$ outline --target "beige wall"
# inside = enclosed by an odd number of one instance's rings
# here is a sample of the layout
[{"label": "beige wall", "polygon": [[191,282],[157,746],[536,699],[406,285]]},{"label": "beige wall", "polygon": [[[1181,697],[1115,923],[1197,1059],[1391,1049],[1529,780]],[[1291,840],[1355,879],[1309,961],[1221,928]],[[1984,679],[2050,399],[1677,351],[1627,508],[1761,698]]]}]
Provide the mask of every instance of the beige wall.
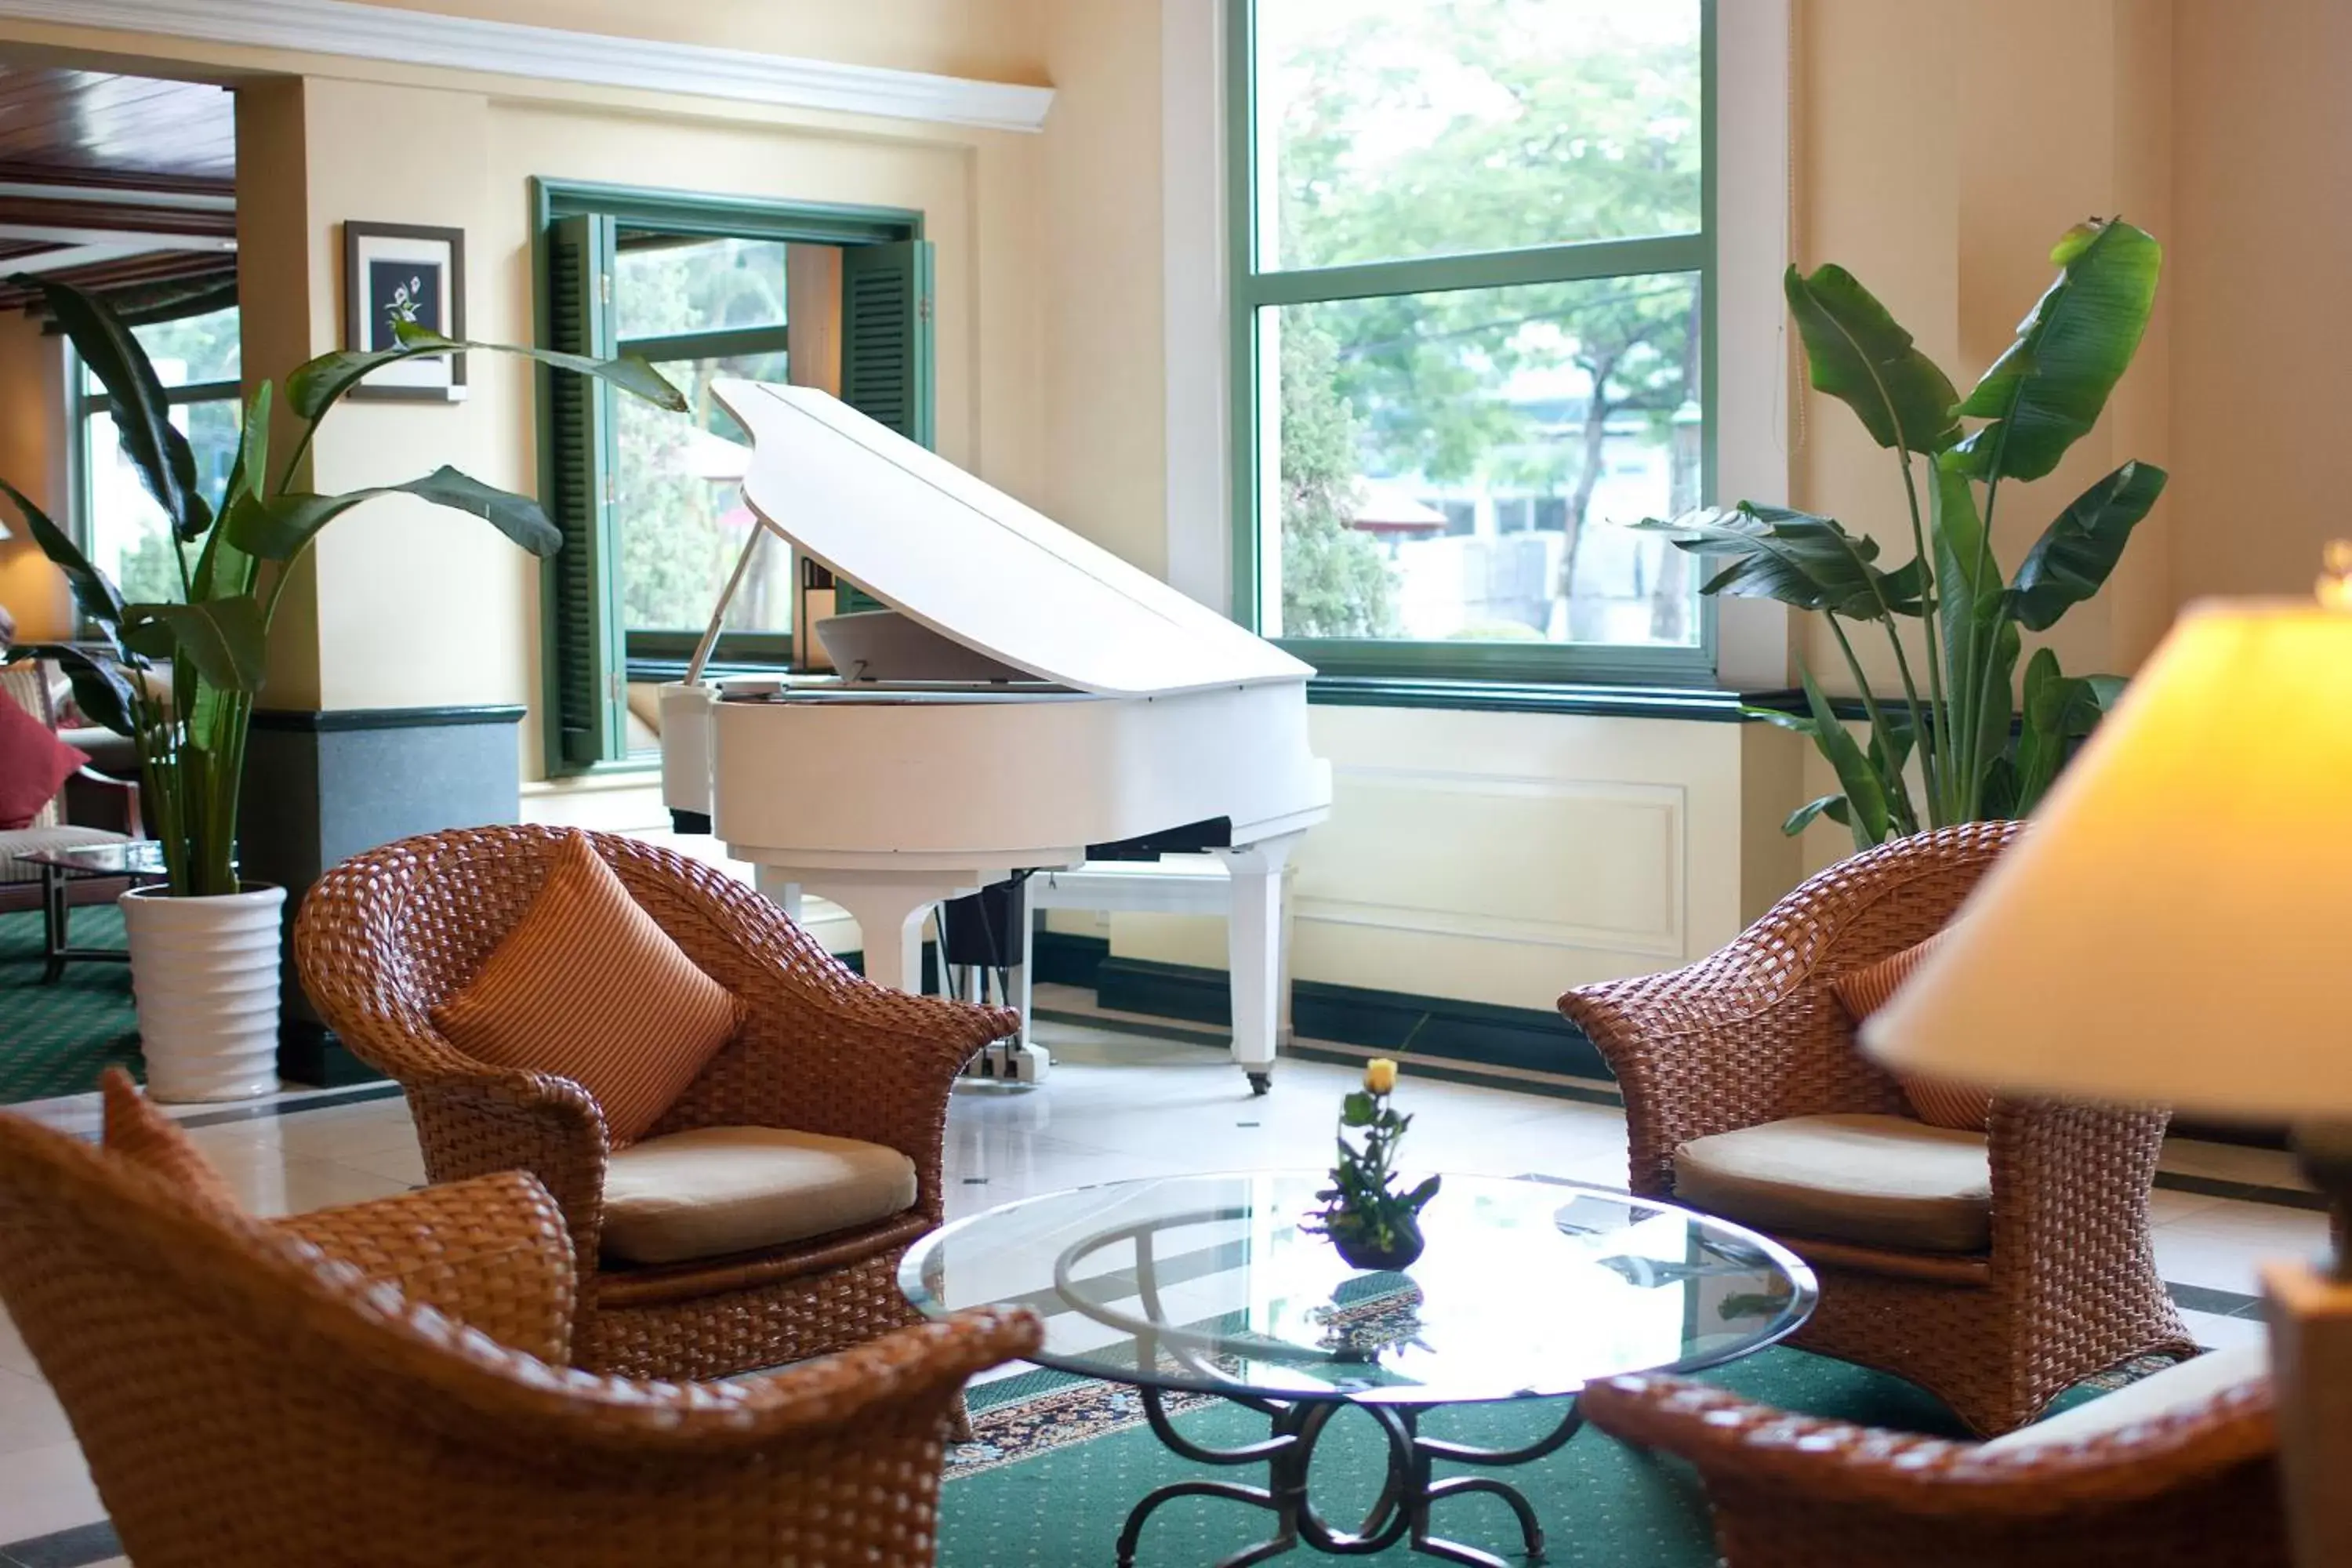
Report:
[{"label": "beige wall", "polygon": [[[1965,391],[2012,340],[2015,327],[2054,275],[2047,253],[2066,228],[2088,216],[2123,214],[2180,251],[2171,211],[2171,0],[1975,0],[1966,6],[1880,0],[1805,0],[1800,11],[1795,260],[1807,269],[1833,261],[1856,274]],[[2168,335],[2182,284],[2177,269],[2167,279],[2150,339],[2104,420],[2046,479],[2003,486],[1995,521],[1996,549],[2011,571],[2053,515],[2099,477],[2130,458],[2170,466]],[[1913,553],[1900,472],[1841,403],[1806,392],[1794,485],[1796,503],[1878,537],[1889,563]],[[2160,507],[2105,595],[2076,609],[2046,637],[2070,671],[2129,670],[2169,621],[2168,512]],[[1853,689],[1836,643],[1816,625],[1805,655],[1826,686]],[[1874,686],[1895,690],[1890,665],[1871,662]]]},{"label": "beige wall", "polygon": [[[68,481],[62,427],[65,397],[59,342],[43,335],[35,319],[21,313],[0,315],[0,474],[62,526],[67,520]],[[16,618],[18,638],[28,641],[71,636],[75,620],[69,593],[16,518],[14,507],[0,501],[9,537],[0,542],[0,601]]]},{"label": "beige wall", "polygon": [[2343,196],[2352,163],[2352,102],[2343,85],[2352,64],[2352,7],[2338,0],[2265,0],[2258,8],[2229,0],[2178,0],[2175,202],[2182,244],[2175,249],[2173,574],[2179,598],[2213,594],[2305,594],[2311,586],[2323,542],[2352,534],[2334,495],[2334,462],[2344,448],[2345,367],[2352,364],[2352,208]]}]

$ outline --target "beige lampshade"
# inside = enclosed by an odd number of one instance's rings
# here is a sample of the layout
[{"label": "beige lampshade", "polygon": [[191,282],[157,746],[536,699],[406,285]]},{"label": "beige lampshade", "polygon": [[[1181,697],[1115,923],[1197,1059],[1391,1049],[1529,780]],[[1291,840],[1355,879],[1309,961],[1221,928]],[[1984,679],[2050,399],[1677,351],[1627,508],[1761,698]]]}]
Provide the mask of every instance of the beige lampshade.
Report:
[{"label": "beige lampshade", "polygon": [[2300,603],[2230,601],[2191,606],[2034,816],[2036,825],[1998,861],[1954,921],[1949,940],[1863,1031],[1865,1047],[1882,1062],[2019,1092],[2282,1119],[2352,1113],[2352,613]]}]

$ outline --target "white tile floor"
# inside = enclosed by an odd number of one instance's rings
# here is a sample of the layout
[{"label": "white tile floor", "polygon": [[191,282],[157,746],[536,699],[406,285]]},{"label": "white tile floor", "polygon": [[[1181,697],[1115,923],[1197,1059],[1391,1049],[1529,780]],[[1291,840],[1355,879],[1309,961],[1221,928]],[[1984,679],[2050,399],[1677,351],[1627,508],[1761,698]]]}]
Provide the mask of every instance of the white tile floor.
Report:
[{"label": "white tile floor", "polygon": [[[958,1094],[950,1116],[947,1162],[950,1216],[1061,1187],[1157,1173],[1318,1162],[1328,1138],[1336,1099],[1356,1076],[1349,1068],[1300,1060],[1282,1063],[1274,1094],[1255,1100],[1222,1052],[1184,1042],[1050,1023],[1040,1027],[1058,1060],[1050,1082],[1032,1089],[974,1086]],[[299,1100],[271,1115],[195,1126],[191,1133],[258,1212],[279,1215],[404,1191],[424,1178],[404,1103],[396,1098],[299,1110]],[[1623,1118],[1614,1107],[1421,1079],[1411,1080],[1413,1163],[1448,1170],[1510,1174],[1538,1173],[1622,1187],[1625,1174]],[[0,1544],[91,1523],[103,1516],[66,1421],[23,1343],[0,1316]],[[2318,1213],[2161,1189],[2152,1202],[2159,1264],[2170,1282],[2242,1296],[2259,1289],[2253,1270],[2262,1258],[2323,1252],[2327,1227]],[[2166,1167],[2240,1183],[2284,1180],[2279,1157],[2200,1144],[2169,1151]],[[94,1096],[16,1108],[87,1136],[95,1131]],[[2191,1311],[2191,1326],[2208,1344],[2227,1344],[2260,1331],[2249,1317]],[[1075,1007],[1086,994],[1041,996],[1040,1006]]]}]

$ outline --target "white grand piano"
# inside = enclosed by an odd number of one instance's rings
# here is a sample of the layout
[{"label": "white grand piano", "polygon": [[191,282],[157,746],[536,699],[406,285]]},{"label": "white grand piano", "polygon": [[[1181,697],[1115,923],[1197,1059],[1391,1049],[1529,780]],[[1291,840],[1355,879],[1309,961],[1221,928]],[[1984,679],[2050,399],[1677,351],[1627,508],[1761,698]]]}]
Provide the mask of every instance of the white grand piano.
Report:
[{"label": "white grand piano", "polygon": [[859,585],[887,608],[819,624],[834,674],[704,682],[709,635],[686,680],[662,690],[665,799],[675,813],[704,815],[731,856],[756,865],[761,889],[795,913],[803,891],[840,904],[861,926],[866,975],[900,989],[919,984],[920,927],[932,907],[1016,875],[1160,846],[1213,851],[1230,868],[1234,1056],[1259,1093],[1267,1088],[1276,1041],[1284,862],[1299,835],[1328,815],[1331,774],[1307,747],[1305,685],[1312,668],[820,390],[727,379],[714,390],[755,442],[743,497],[755,516],[803,555]]}]

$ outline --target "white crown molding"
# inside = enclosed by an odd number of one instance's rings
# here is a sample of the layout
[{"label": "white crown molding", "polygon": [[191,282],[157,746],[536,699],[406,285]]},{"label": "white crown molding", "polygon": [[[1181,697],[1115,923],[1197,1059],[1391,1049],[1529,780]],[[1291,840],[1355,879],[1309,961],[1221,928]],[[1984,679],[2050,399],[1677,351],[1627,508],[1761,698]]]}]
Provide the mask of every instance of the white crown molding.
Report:
[{"label": "white crown molding", "polygon": [[1052,100],[1052,89],[433,14],[338,0],[0,0],[0,18],[170,36],[218,43],[631,89],[1018,132],[1040,131]]}]

